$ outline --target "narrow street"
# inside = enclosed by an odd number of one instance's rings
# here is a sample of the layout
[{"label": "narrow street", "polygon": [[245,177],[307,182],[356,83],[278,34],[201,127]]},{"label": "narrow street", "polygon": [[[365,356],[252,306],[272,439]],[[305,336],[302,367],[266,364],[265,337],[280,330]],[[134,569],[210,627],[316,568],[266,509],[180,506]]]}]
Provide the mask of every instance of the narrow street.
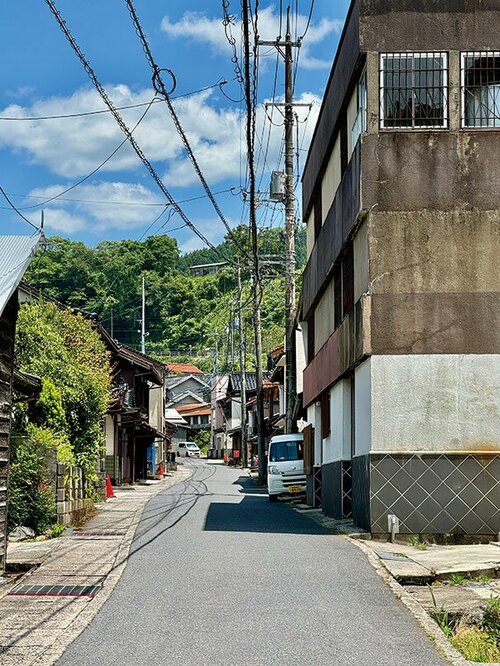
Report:
[{"label": "narrow street", "polygon": [[269,504],[266,494],[239,472],[214,461],[186,461],[194,476],[154,496],[147,505],[133,543],[126,569],[110,598],[93,621],[59,660],[60,665],[198,665],[243,666],[301,664],[412,666],[437,666],[445,663],[423,631],[376,574],[361,551],[340,537],[330,535],[315,523],[282,504]]}]

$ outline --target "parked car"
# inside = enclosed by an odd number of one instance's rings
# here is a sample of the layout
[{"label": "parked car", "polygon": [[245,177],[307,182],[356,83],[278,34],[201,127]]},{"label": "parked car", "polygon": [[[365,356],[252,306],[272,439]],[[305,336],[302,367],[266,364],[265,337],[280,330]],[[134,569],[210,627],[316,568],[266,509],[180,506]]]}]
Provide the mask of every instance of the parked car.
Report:
[{"label": "parked car", "polygon": [[301,493],[306,492],[306,477],[304,473],[303,454],[303,434],[278,435],[272,438],[269,444],[268,457],[268,493],[269,501],[276,501],[279,495]]},{"label": "parked car", "polygon": [[178,442],[176,450],[177,456],[186,457],[200,457],[200,448],[193,442],[187,441],[185,442]]}]

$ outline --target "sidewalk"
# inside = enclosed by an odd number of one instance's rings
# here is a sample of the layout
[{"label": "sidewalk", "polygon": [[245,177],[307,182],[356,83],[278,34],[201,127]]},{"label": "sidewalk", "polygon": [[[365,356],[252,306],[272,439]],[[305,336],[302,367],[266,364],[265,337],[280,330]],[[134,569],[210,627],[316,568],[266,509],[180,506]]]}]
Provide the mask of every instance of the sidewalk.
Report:
[{"label": "sidewalk", "polygon": [[151,485],[115,489],[116,498],[98,505],[99,513],[71,536],[44,542],[18,543],[9,546],[7,557],[8,566],[24,567],[37,566],[13,585],[6,586],[0,599],[0,665],[7,666],[51,665],[59,658],[66,648],[90,622],[110,595],[125,567],[135,531],[145,506],[152,496],[192,475],[188,469],[180,469],[170,477]]}]

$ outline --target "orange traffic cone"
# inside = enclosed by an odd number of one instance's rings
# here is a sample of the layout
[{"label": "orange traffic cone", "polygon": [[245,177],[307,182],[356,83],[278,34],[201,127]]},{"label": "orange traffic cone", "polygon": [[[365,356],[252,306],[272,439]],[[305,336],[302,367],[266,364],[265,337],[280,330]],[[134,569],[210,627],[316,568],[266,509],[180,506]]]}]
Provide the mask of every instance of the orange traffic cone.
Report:
[{"label": "orange traffic cone", "polygon": [[107,475],[106,476],[106,498],[113,498],[115,497],[112,486],[111,481],[109,474]]}]

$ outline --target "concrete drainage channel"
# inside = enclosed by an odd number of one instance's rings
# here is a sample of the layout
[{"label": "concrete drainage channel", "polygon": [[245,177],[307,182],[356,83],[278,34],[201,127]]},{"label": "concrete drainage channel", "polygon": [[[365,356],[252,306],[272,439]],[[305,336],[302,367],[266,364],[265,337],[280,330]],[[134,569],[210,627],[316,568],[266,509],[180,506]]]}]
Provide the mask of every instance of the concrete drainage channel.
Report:
[{"label": "concrete drainage channel", "polygon": [[[439,546],[420,543],[416,546],[372,540],[371,535],[360,530],[349,520],[335,520],[324,515],[320,509],[314,509],[296,500],[288,503],[297,511],[336,535],[342,536],[363,551],[379,576],[418,621],[441,653],[456,666],[470,666],[479,662],[500,666],[500,543],[467,545]],[[454,644],[469,654],[466,660]]]}]

